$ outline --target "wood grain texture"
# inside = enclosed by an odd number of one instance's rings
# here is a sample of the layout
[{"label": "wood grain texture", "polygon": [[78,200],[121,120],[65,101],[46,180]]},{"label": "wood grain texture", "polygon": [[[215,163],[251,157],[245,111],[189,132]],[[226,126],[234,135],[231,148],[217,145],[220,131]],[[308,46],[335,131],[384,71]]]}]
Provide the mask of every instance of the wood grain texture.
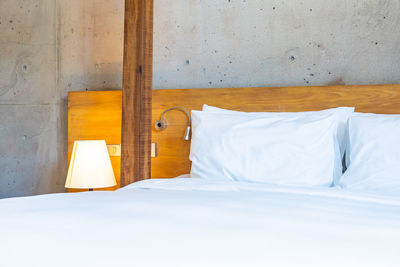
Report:
[{"label": "wood grain texture", "polygon": [[[104,91],[102,92],[70,92],[68,95],[68,158],[70,161],[74,141],[85,140],[105,140],[107,144],[121,144],[121,129],[122,95],[121,91]],[[119,188],[120,180],[120,157],[111,157],[111,160],[114,172],[118,185],[112,188],[102,189],[100,190],[114,190]],[[69,189],[70,192],[75,192],[86,191],[84,190],[79,190]]]},{"label": "wood grain texture", "polygon": [[[164,109],[178,105],[189,110],[201,110],[203,103],[223,108],[243,111],[286,112],[313,111],[342,106],[355,106],[357,111],[362,112],[381,113],[385,114],[400,113],[400,85],[371,85],[367,86],[344,86],[310,87],[264,88],[244,88],[169,90],[153,90],[153,121],[157,120]],[[190,150],[190,142],[184,141],[183,137],[186,125],[185,115],[177,111],[168,113],[167,120],[170,125],[164,132],[158,132],[153,129],[153,142],[158,143],[158,157],[152,160],[152,177],[171,177],[190,172],[191,163],[188,158]]]},{"label": "wood grain texture", "polygon": [[[153,100],[153,110],[152,119],[153,123],[160,118],[161,113],[166,109],[175,106],[185,107],[189,110],[201,110],[203,103],[229,109],[248,111],[292,112],[305,111],[313,111],[342,106],[356,106],[356,111],[389,114],[400,114],[400,85],[369,85],[367,86],[344,86],[310,87],[262,88],[242,88],[208,89],[156,90],[152,90]],[[158,144],[158,157],[152,159],[151,178],[166,178],[175,177],[185,173],[189,173],[191,164],[189,160],[190,142],[183,140],[187,122],[186,114],[178,110],[167,113],[166,119],[169,125],[165,131],[159,132],[152,128],[152,140]],[[104,98],[110,98],[110,102],[115,101],[115,105],[121,102],[121,92],[115,91],[113,92],[96,92],[100,95],[104,93]],[[112,130],[116,132],[121,129],[115,124],[116,128]],[[85,95],[95,92],[81,93]]]},{"label": "wood grain texture", "polygon": [[122,136],[121,177],[121,185],[126,185],[144,179],[150,178],[151,166],[151,150],[152,86],[153,37],[153,0],[125,0],[125,30],[124,53],[123,82],[122,113]]}]

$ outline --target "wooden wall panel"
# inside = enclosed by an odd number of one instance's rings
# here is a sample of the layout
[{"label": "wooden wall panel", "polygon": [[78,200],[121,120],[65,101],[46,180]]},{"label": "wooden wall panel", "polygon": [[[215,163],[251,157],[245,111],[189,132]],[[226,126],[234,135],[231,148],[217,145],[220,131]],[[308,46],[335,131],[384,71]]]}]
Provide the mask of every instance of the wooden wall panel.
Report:
[{"label": "wooden wall panel", "polygon": [[[105,140],[107,144],[121,144],[121,124],[122,102],[122,95],[121,91],[107,91],[97,92],[70,92],[68,96],[68,160],[72,152],[74,141],[85,140]],[[104,190],[112,190],[119,188],[120,180],[120,157],[111,157],[111,160],[118,185],[113,188],[109,188]],[[67,191],[76,192],[85,190],[76,190],[70,189]]]},{"label": "wooden wall panel", "polygon": [[[343,106],[355,106],[357,111],[390,114],[400,114],[400,85],[370,85],[366,86],[345,86],[311,87],[260,88],[196,89],[164,90],[153,90],[152,118],[153,124],[165,109],[176,106],[184,107],[190,110],[201,110],[203,103],[229,109],[248,111],[269,111],[276,112],[293,111],[310,111]],[[153,128],[152,139],[158,146],[158,157],[151,159],[151,177],[156,178],[169,178],[190,172],[190,162],[188,158],[190,149],[190,142],[183,139],[187,123],[186,115],[181,111],[175,110],[168,113],[166,119],[170,125],[165,131],[159,132]],[[112,92],[93,92],[73,93],[69,95],[81,94],[85,97],[95,93],[97,97],[105,98],[102,103],[116,107],[121,103],[121,92],[116,91]],[[114,122],[109,125],[114,125],[113,134],[117,135],[120,130],[118,123]],[[96,123],[91,131],[95,132],[99,129]],[[91,116],[97,113],[91,112],[86,115]],[[83,136],[86,130],[79,130]],[[76,131],[75,125],[71,131]]]},{"label": "wooden wall panel", "polygon": [[[343,106],[355,106],[357,111],[389,114],[400,113],[400,85],[369,85],[365,86],[344,86],[310,87],[262,88],[235,88],[211,89],[153,90],[153,121],[157,120],[164,109],[175,106],[181,106],[191,110],[201,110],[203,104],[217,106],[222,108],[245,111],[295,112],[302,111],[311,111]],[[167,114],[167,122],[172,125],[163,132],[158,132],[153,129],[153,142],[158,142],[158,157],[152,160],[152,177],[173,177],[185,173],[189,173],[191,164],[188,158],[190,147],[190,142],[182,140],[186,126],[186,119],[184,114],[178,111],[174,111]]]}]

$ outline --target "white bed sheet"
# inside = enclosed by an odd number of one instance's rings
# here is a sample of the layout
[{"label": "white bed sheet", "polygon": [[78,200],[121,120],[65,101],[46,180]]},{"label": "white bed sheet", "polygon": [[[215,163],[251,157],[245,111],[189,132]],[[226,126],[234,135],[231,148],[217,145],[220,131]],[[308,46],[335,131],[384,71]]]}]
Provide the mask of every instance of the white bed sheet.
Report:
[{"label": "white bed sheet", "polygon": [[317,266],[400,266],[400,198],[369,195],[332,188],[300,188],[232,182],[214,182],[192,178],[178,178],[169,180],[151,180],[138,183],[114,192],[91,192],[75,194],[60,194],[0,200],[0,267],[25,266],[152,266],[306,266],[310,267]]}]

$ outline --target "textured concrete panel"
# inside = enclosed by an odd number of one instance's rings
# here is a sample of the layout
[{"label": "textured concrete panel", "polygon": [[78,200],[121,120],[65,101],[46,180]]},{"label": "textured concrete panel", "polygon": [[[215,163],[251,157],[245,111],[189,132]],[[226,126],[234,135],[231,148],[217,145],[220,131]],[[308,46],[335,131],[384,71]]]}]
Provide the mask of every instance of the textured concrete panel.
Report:
[{"label": "textured concrete panel", "polygon": [[57,25],[56,21],[57,1],[49,0],[34,0],[30,1],[10,0],[0,0],[0,7],[0,197],[20,196],[63,191],[61,180],[65,180],[63,163],[60,159],[61,146],[59,140],[59,95],[57,89],[57,48],[56,44],[57,36]]},{"label": "textured concrete panel", "polygon": [[0,44],[0,51],[3,53],[2,58],[7,58],[4,60],[0,60],[0,104],[45,104],[58,102],[58,97],[56,83],[56,65],[55,46],[41,45],[25,45],[10,43],[5,44]]},{"label": "textured concrete panel", "polygon": [[2,0],[0,6],[0,104],[30,104],[57,103],[58,99],[56,88],[56,4],[54,0],[28,1]]},{"label": "textured concrete panel", "polygon": [[59,50],[60,68],[60,81],[59,85],[65,98],[68,91],[118,89],[122,89],[122,69],[123,47],[124,23],[124,0],[108,0],[104,1],[90,0],[59,0],[60,28],[59,38],[60,44]]},{"label": "textured concrete panel", "polygon": [[[247,86],[286,86],[340,84],[394,83],[399,81],[400,52],[399,43],[400,26],[399,1],[381,0],[319,1],[315,0],[299,1],[217,1],[155,0],[154,53],[154,88],[230,87]],[[123,0],[95,1],[61,0],[60,5],[60,86],[64,92],[72,90],[96,90],[121,88],[123,21]]]},{"label": "textured concrete panel", "polygon": [[155,43],[154,56],[155,64],[154,87],[159,88],[264,86],[291,86],[337,84],[363,84],[400,82],[400,2],[387,0],[376,1],[372,0],[326,1],[311,0],[301,1],[215,1],[157,0],[155,6]]},{"label": "textured concrete panel", "polygon": [[0,137],[0,198],[7,197],[28,195],[62,191],[65,177],[59,177],[58,167],[59,163],[58,146],[58,105],[41,105],[39,106],[0,106]]},{"label": "textured concrete panel", "polygon": [[55,44],[55,39],[54,32],[56,28],[55,20],[56,18],[56,1],[52,0],[32,0],[28,1],[24,0],[2,0],[0,3],[0,11],[1,17],[0,24],[2,34],[0,36],[0,42],[9,42],[11,41],[20,44]]}]

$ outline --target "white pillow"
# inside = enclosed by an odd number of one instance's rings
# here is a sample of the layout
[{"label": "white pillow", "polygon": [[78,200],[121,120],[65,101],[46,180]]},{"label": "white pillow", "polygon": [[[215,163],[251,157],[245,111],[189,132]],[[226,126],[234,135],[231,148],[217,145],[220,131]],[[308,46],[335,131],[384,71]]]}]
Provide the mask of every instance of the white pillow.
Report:
[{"label": "white pillow", "polygon": [[355,113],[349,120],[349,139],[348,150],[346,157],[348,168],[341,180],[341,186],[370,192],[396,192],[400,195],[400,115],[389,115],[369,114]]},{"label": "white pillow", "polygon": [[247,112],[235,111],[209,106],[205,104],[203,107],[203,111],[207,112],[218,113],[242,115],[246,114],[247,115],[259,117],[280,117],[284,118],[301,117],[307,116],[308,117],[323,116],[327,116],[333,114],[338,117],[337,118],[338,123],[337,134],[341,155],[343,159],[346,149],[348,132],[347,134],[347,122],[349,118],[356,108],[352,107],[341,107],[323,110],[319,111],[297,112]]},{"label": "white pillow", "polygon": [[238,181],[261,182],[290,185],[325,186],[330,186],[334,180],[341,177],[341,157],[336,136],[337,128],[337,123],[335,115],[316,118],[307,117],[297,118],[260,118],[249,116],[212,113],[197,111],[192,111],[192,123],[193,127],[190,158],[192,162],[191,176],[209,179]]}]

